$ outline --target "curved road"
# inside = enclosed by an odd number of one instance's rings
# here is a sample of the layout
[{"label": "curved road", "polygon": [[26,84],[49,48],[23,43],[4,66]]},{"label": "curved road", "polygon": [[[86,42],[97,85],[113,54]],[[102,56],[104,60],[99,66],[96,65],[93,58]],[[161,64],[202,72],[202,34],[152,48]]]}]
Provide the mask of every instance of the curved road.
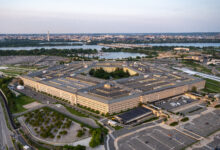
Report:
[{"label": "curved road", "polygon": [[[8,148],[10,150],[14,150],[14,147],[12,142],[11,137],[12,132],[8,129],[4,113],[3,108],[0,102],[0,150],[6,150]],[[2,97],[0,95],[0,100],[3,101]]]},{"label": "curved road", "polygon": [[[13,121],[10,117],[9,111],[7,109],[9,108],[6,105],[6,100],[4,95],[1,89],[0,90],[0,101],[3,102],[3,106],[1,102],[0,104],[0,150],[5,150],[9,149],[10,150],[15,150],[14,145],[12,141],[12,137],[18,141],[23,145],[27,145],[29,146],[31,150],[33,150],[33,149],[25,140],[19,133],[19,132],[15,130],[15,127]],[[6,120],[4,112],[3,107],[6,109],[7,113],[7,115],[6,113],[9,122],[8,122],[10,126],[13,130],[13,132],[8,129]]]}]

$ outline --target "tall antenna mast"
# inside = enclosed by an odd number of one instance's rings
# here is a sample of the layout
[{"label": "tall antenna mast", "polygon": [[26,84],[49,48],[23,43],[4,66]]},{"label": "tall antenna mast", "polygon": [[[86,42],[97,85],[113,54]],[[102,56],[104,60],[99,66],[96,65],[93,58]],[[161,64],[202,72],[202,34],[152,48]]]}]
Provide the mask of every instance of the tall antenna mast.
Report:
[{"label": "tall antenna mast", "polygon": [[50,39],[50,34],[48,30],[47,36],[47,40],[49,43]]}]

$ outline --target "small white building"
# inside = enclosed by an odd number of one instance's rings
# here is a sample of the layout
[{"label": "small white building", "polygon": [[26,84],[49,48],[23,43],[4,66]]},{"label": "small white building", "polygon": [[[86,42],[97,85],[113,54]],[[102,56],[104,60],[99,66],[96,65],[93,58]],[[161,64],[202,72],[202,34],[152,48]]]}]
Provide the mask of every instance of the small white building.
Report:
[{"label": "small white building", "polygon": [[18,85],[17,88],[19,90],[23,90],[24,88],[24,86],[20,85]]},{"label": "small white building", "polygon": [[114,127],[117,126],[117,122],[110,120],[108,120],[108,124]]},{"label": "small white building", "polygon": [[22,149],[26,150],[29,150],[31,148],[27,145],[26,145],[22,147],[24,148]]}]

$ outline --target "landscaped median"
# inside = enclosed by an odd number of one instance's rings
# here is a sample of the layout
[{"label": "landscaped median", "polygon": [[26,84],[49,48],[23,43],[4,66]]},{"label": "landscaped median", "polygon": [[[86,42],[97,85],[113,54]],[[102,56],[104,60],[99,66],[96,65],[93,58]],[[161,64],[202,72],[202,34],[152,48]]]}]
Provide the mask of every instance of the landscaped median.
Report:
[{"label": "landscaped median", "polygon": [[171,124],[170,122],[170,126],[176,126],[180,123],[176,122],[172,122]]},{"label": "landscaped median", "polygon": [[190,119],[187,117],[185,117],[181,119],[182,122],[186,122]]},{"label": "landscaped median", "polygon": [[220,108],[220,104],[218,104],[214,106],[216,107],[214,108]]}]

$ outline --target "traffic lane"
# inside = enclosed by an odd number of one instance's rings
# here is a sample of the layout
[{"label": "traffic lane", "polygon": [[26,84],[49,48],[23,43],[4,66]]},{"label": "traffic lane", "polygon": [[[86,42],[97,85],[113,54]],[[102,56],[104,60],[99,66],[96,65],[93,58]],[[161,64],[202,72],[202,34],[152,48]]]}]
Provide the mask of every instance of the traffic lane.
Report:
[{"label": "traffic lane", "polygon": [[[11,140],[10,133],[10,132],[6,124],[6,122],[4,114],[2,105],[0,105],[0,116],[1,124],[0,122],[1,126],[1,132],[2,136],[1,138],[3,143],[3,147],[4,145],[8,145],[6,146],[10,149],[14,149],[13,146],[13,144]],[[0,98],[1,101],[3,99],[1,98]]]},{"label": "traffic lane", "polygon": [[[4,148],[4,144],[2,130],[3,128],[0,122],[0,149],[3,149]],[[0,117],[2,114],[2,112],[0,112]],[[0,118],[1,120],[1,116]]]}]

